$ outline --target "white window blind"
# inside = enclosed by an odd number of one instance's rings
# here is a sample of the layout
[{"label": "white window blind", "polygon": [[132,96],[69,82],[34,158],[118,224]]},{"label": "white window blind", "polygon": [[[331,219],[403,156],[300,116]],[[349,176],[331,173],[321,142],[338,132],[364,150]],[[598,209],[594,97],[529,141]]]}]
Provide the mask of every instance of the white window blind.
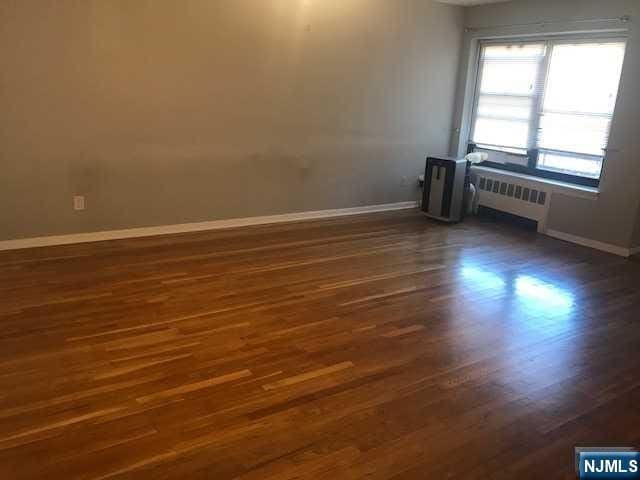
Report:
[{"label": "white window blind", "polygon": [[477,106],[472,138],[475,143],[487,146],[497,146],[525,152],[531,145],[534,112],[542,89],[540,72],[546,49],[545,43],[521,44],[506,45],[487,45],[482,48],[481,55],[480,80],[477,98]]},{"label": "white window blind", "polygon": [[[524,154],[529,150],[538,152],[534,168],[542,170],[595,179],[599,179],[614,111],[626,43],[618,38],[605,40],[515,42],[507,44],[484,44],[481,49],[476,103],[470,141],[480,148],[496,149],[513,154]],[[521,163],[531,166],[525,157]]]},{"label": "white window blind", "polygon": [[607,145],[618,89],[624,55],[625,45],[623,41],[610,43],[583,43],[554,45],[551,54],[537,143],[541,151],[537,166],[542,168],[581,175],[596,178],[600,176],[604,151]]}]

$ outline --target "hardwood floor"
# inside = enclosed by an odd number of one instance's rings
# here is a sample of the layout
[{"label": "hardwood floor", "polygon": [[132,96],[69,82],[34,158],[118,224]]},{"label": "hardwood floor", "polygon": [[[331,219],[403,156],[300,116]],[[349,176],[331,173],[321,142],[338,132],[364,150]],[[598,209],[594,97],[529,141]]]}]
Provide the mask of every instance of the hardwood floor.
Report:
[{"label": "hardwood floor", "polygon": [[471,219],[453,227],[437,224],[412,211],[0,253],[0,479],[278,479],[573,478],[573,447],[602,445],[640,446],[640,264],[505,226]]}]

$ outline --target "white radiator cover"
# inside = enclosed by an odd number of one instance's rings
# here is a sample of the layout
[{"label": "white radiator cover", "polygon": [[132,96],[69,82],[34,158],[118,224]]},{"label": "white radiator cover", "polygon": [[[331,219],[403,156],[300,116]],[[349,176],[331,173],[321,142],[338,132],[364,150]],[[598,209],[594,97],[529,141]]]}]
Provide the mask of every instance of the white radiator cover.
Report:
[{"label": "white radiator cover", "polygon": [[533,220],[538,223],[538,232],[545,233],[549,208],[554,186],[516,176],[478,169],[474,174],[474,182],[477,192],[480,205]]}]

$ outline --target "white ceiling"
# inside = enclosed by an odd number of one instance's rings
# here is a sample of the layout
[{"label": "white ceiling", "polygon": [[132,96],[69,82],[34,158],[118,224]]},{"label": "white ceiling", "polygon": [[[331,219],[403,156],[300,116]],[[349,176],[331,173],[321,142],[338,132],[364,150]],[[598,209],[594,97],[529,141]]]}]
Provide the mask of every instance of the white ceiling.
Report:
[{"label": "white ceiling", "polygon": [[512,0],[435,0],[444,3],[453,4],[457,5],[470,6],[483,4],[496,3],[511,1]]}]

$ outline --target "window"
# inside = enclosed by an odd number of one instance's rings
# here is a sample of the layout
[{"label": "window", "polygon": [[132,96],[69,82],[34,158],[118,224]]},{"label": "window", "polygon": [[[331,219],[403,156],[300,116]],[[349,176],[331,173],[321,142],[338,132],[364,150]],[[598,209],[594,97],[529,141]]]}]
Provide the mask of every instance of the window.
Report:
[{"label": "window", "polygon": [[478,79],[469,150],[491,150],[491,166],[587,185],[598,186],[617,95],[625,49],[625,40],[608,38],[584,40],[553,40],[481,44]]}]

